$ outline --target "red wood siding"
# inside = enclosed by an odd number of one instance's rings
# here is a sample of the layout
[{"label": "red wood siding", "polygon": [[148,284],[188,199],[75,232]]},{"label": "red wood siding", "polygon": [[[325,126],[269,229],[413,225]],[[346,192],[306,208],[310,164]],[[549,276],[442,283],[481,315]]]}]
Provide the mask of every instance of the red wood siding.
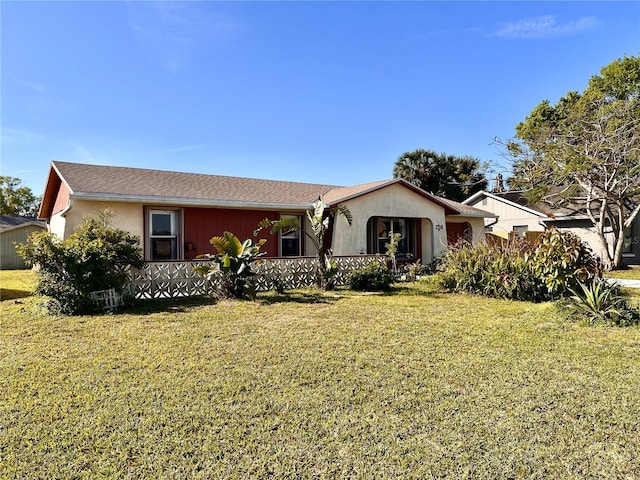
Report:
[{"label": "red wood siding", "polygon": [[64,183],[60,183],[60,185],[57,191],[54,204],[52,211],[52,214],[58,213],[68,206],[69,196],[69,189]]},{"label": "red wood siding", "polygon": [[422,223],[420,219],[414,219],[415,235],[415,242],[416,257],[413,261],[417,261],[417,259],[421,259],[424,264],[425,260],[422,256]]},{"label": "red wood siding", "polygon": [[466,223],[458,223],[446,222],[447,240],[448,244],[452,245],[456,243],[461,239],[465,239],[465,230],[470,226]]},{"label": "red wood siding", "polygon": [[229,231],[236,235],[241,241],[250,238],[255,241],[264,237],[267,241],[262,250],[267,252],[267,256],[274,257],[278,256],[278,235],[271,235],[266,229],[257,237],[253,237],[253,232],[257,227],[258,223],[266,217],[273,220],[278,218],[279,213],[272,211],[250,210],[240,210],[209,208],[184,208],[184,244],[192,243],[198,254],[209,253],[215,253],[215,250],[208,241],[214,236],[221,236],[225,231]]}]

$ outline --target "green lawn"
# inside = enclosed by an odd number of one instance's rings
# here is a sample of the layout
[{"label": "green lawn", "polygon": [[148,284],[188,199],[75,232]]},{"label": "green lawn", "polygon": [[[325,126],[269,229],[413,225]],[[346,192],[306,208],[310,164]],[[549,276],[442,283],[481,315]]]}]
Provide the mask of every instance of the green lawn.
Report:
[{"label": "green lawn", "polygon": [[30,295],[35,287],[35,277],[32,270],[0,270],[0,301],[7,300],[12,300],[26,297]]},{"label": "green lawn", "polygon": [[640,280],[640,266],[632,266],[627,269],[623,270],[618,270],[607,272],[606,275],[608,277],[625,279]]},{"label": "green lawn", "polygon": [[43,313],[36,297],[2,301],[0,312],[0,478],[421,478],[640,478],[640,328],[587,328],[563,320],[553,305],[502,301],[432,292],[425,284],[411,284],[390,295],[370,295],[339,291],[324,295],[305,290],[283,297],[263,293],[257,302],[159,302],[126,314],[74,317],[49,317]]}]

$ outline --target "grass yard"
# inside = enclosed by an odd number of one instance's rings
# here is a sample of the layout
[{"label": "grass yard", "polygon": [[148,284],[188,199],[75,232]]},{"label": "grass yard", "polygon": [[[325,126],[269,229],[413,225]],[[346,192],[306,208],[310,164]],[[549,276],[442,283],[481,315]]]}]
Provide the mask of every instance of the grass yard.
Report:
[{"label": "grass yard", "polygon": [[640,280],[640,266],[630,266],[628,269],[611,271],[606,273],[606,277],[616,278],[636,280]]},{"label": "grass yard", "polygon": [[261,295],[258,302],[193,302],[182,304],[159,302],[125,314],[76,317],[49,317],[42,312],[35,297],[2,301],[0,310],[0,478],[315,478],[319,479],[452,478],[640,478],[640,328],[583,327],[563,320],[553,305],[523,303],[436,293],[421,283],[409,285],[389,295],[369,295],[340,291],[325,295],[303,290],[287,296]]},{"label": "grass yard", "polygon": [[0,301],[17,299],[30,296],[35,287],[35,277],[32,270],[0,270]]}]

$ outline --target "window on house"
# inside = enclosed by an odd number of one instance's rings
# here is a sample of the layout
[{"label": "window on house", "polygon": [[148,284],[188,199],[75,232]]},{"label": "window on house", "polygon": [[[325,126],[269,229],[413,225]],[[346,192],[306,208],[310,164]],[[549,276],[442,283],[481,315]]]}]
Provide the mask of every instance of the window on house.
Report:
[{"label": "window on house", "polygon": [[281,230],[280,235],[280,255],[284,257],[293,256],[303,256],[303,246],[301,241],[302,235],[302,229],[304,226],[302,216],[285,215],[281,215],[281,218],[297,218],[299,227],[298,229]]},{"label": "window on house", "polygon": [[526,225],[521,225],[519,226],[515,226],[514,225],[513,230],[519,237],[524,238],[525,238],[525,234],[528,230],[528,226]]},{"label": "window on house", "polygon": [[385,254],[387,249],[386,245],[390,243],[391,235],[396,234],[400,235],[398,246],[398,257],[412,258],[416,256],[415,245],[415,225],[414,219],[371,217],[368,222],[367,234],[368,254]]},{"label": "window on house", "polygon": [[623,254],[632,254],[633,252],[633,237],[632,233],[633,233],[631,228],[629,228],[624,231],[624,235]]},{"label": "window on house", "polygon": [[180,218],[179,211],[175,210],[170,210],[148,209],[148,229],[147,256],[150,261],[177,260],[181,258],[181,251],[178,247],[180,244]]}]

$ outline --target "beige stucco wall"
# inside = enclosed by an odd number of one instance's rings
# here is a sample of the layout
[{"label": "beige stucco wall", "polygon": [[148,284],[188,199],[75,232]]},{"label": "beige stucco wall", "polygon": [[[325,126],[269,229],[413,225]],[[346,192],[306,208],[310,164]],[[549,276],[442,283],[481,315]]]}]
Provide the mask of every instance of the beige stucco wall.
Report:
[{"label": "beige stucco wall", "polygon": [[142,205],[134,203],[91,201],[80,200],[72,200],[71,207],[62,215],[56,214],[51,217],[50,224],[50,232],[55,234],[62,238],[67,238],[82,221],[85,216],[97,216],[98,212],[104,209],[109,208],[113,211],[112,226],[122,229],[140,237],[142,243],[144,223],[144,211]]},{"label": "beige stucco wall", "polygon": [[424,219],[421,224],[422,232],[422,263],[427,263],[446,249],[446,229],[437,230],[433,225],[445,225],[445,219],[444,208],[430,201],[422,196],[399,184],[394,184],[389,186],[355,198],[345,202],[353,217],[353,223],[350,228],[344,219],[338,218],[335,223],[333,235],[333,255],[352,255],[367,251],[367,222],[372,216],[391,217],[419,218]]}]

